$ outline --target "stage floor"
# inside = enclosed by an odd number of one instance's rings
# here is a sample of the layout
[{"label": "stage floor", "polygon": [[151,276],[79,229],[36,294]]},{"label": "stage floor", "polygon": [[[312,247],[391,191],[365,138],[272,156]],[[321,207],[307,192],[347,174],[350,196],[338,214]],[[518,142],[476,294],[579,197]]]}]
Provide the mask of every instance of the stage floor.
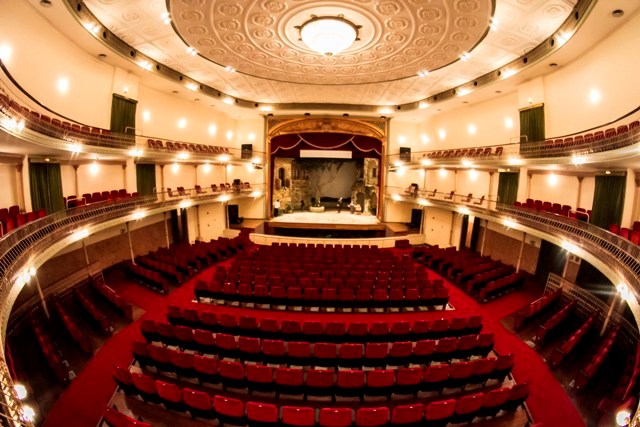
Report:
[{"label": "stage floor", "polygon": [[381,224],[376,216],[372,215],[352,214],[347,210],[340,213],[336,211],[314,212],[297,212],[284,214],[278,217],[271,219],[270,222],[273,226],[285,226],[292,223],[301,224],[331,224],[350,225],[371,226]]}]

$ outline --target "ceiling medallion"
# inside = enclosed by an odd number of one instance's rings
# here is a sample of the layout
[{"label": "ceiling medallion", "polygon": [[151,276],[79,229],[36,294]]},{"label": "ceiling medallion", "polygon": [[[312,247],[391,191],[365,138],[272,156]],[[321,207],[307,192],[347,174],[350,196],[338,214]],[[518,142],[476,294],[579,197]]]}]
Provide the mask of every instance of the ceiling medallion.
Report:
[{"label": "ceiling medallion", "polygon": [[299,26],[294,27],[300,31],[300,39],[312,50],[322,55],[329,56],[335,55],[351,47],[355,41],[359,40],[358,35],[361,26],[357,25],[346,19],[343,15],[331,16],[321,16],[311,15],[311,19]]}]

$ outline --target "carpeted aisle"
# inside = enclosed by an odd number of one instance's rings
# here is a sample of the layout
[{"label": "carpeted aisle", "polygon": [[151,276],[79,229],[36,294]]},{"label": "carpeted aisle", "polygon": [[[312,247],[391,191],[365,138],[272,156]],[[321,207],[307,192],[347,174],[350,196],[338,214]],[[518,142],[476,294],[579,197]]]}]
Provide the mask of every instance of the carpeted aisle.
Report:
[{"label": "carpeted aisle", "polygon": [[[450,302],[456,310],[424,312],[376,314],[344,313],[332,314],[329,319],[325,313],[294,312],[256,310],[244,308],[198,304],[197,308],[223,313],[270,317],[278,319],[301,318],[305,320],[364,322],[406,320],[410,321],[420,318],[437,318],[479,314],[483,316],[484,330],[494,332],[496,339],[495,350],[500,353],[515,353],[516,361],[513,373],[517,382],[531,380],[532,388],[527,404],[536,422],[542,422],[545,427],[580,427],[586,425],[560,385],[536,352],[502,326],[500,320],[537,297],[526,291],[515,291],[506,296],[486,304],[479,304],[454,286],[450,284]],[[172,304],[186,305],[193,304],[193,289],[197,279],[207,280],[213,276],[214,268],[208,268],[165,297],[125,280],[110,284],[128,301],[146,310],[144,316],[116,334],[98,351],[64,393],[46,418],[45,427],[59,427],[63,426],[92,427],[96,426],[115,389],[115,384],[111,375],[115,365],[128,365],[133,358],[130,349],[132,340],[140,338],[139,325],[142,319],[166,320],[167,305]],[[441,278],[437,274],[430,272],[430,277]],[[231,261],[226,261],[218,265],[224,265]]]}]

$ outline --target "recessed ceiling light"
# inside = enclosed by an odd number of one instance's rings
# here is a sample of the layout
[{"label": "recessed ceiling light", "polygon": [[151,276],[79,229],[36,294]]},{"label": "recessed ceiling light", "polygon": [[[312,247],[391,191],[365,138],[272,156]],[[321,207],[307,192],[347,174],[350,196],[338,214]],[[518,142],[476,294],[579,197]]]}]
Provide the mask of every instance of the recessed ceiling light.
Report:
[{"label": "recessed ceiling light", "polygon": [[180,93],[176,90],[173,90],[172,92],[173,94],[177,94]]},{"label": "recessed ceiling light", "polygon": [[100,53],[98,56],[99,59],[102,60],[108,57],[107,56],[107,55],[103,53]]},{"label": "recessed ceiling light", "polygon": [[549,67],[553,68],[558,67],[558,64],[554,62],[552,63],[551,64],[550,62]]},{"label": "recessed ceiling light", "polygon": [[47,8],[52,6],[52,2],[49,0],[40,0],[40,5]]},{"label": "recessed ceiling light", "polygon": [[621,9],[615,9],[617,10],[613,10],[611,13],[612,16],[618,18],[623,16],[625,12]]},{"label": "recessed ceiling light", "polygon": [[500,94],[503,92],[500,90],[496,90],[495,92],[496,94]]}]

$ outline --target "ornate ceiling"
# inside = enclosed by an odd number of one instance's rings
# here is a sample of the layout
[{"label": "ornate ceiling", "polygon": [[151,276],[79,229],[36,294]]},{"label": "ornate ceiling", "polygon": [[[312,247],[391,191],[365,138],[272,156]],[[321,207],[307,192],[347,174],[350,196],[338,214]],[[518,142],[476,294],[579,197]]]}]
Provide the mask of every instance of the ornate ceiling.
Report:
[{"label": "ornate ceiling", "polygon": [[[394,105],[414,102],[469,81],[504,65],[528,52],[554,33],[571,12],[578,0],[210,0],[107,0],[86,0],[86,5],[101,23],[128,44],[157,61],[205,84],[236,97],[262,103],[302,103],[381,105]],[[312,16],[341,15],[360,27],[359,38],[349,49],[335,56],[324,56],[314,53],[299,40],[299,32],[296,28]],[[171,24],[164,24],[162,14],[170,12]],[[427,76],[418,77],[424,71],[430,72]],[[467,52],[468,58],[460,59]]]}]

